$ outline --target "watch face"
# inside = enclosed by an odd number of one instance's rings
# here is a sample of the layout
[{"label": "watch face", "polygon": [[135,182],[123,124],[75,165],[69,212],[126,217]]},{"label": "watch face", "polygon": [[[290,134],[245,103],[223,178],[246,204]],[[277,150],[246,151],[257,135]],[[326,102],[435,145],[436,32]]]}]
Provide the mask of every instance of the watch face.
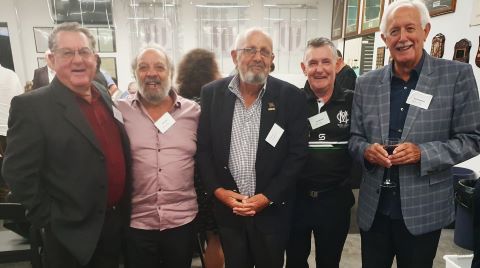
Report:
[{"label": "watch face", "polygon": [[469,56],[471,47],[471,43],[470,41],[466,39],[462,39],[455,44],[455,48],[453,60],[455,60],[467,63],[469,62]]},{"label": "watch face", "polygon": [[480,68],[480,35],[479,37],[479,47],[476,55],[475,64],[478,65],[476,66]]},{"label": "watch face", "polygon": [[433,37],[431,50],[430,55],[437,58],[442,58],[444,53],[445,40],[445,36],[443,34],[439,33]]}]

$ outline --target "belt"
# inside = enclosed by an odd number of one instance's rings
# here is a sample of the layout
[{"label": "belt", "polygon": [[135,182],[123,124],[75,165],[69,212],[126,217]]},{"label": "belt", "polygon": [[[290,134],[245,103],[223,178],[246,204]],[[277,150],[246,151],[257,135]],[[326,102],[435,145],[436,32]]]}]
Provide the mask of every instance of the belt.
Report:
[{"label": "belt", "polygon": [[334,186],[322,189],[314,190],[301,190],[301,193],[306,195],[307,196],[314,199],[319,198],[321,194],[333,191],[339,189],[343,187],[343,185],[336,185]]}]

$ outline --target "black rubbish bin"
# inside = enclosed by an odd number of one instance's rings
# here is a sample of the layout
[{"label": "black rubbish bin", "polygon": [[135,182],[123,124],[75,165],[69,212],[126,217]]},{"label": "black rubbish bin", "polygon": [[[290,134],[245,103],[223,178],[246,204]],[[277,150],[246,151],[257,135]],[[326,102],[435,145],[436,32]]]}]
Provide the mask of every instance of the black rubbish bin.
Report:
[{"label": "black rubbish bin", "polygon": [[454,243],[461,247],[469,250],[473,250],[474,246],[474,222],[473,218],[474,212],[474,198],[476,179],[460,179],[455,185],[456,214],[456,218],[454,236]]}]

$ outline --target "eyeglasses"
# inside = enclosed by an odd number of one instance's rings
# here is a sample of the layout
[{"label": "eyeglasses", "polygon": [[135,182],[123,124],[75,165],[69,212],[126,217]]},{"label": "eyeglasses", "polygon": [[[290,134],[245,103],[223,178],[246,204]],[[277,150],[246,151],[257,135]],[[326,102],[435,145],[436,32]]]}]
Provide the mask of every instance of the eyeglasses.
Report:
[{"label": "eyeglasses", "polygon": [[93,51],[89,48],[88,47],[84,47],[77,50],[67,49],[69,48],[63,48],[55,49],[53,52],[59,56],[61,58],[66,60],[70,60],[74,58],[75,55],[78,51],[79,56],[84,59],[86,59],[93,55]]},{"label": "eyeglasses", "polygon": [[247,48],[237,49],[237,51],[242,51],[247,55],[251,57],[255,56],[258,53],[256,52],[260,52],[260,55],[265,58],[268,58],[273,56],[273,53],[265,49],[259,49],[251,47],[252,48]]}]

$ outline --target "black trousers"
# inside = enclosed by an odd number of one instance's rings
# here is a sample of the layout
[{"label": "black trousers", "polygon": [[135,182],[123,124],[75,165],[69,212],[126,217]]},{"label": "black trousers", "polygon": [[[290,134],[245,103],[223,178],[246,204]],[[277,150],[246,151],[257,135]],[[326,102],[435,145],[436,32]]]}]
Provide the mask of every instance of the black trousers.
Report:
[{"label": "black trousers", "polygon": [[370,231],[361,231],[362,265],[363,268],[384,268],[391,267],[395,255],[397,262],[397,267],[402,268],[431,268],[435,257],[441,231],[439,230],[420,235],[412,235],[406,227],[402,219],[393,219],[380,213],[377,213]]},{"label": "black trousers", "polygon": [[251,268],[255,266],[255,268],[279,268],[283,267],[284,259],[284,253],[288,237],[288,231],[280,232],[265,233],[259,230],[255,225],[253,217],[242,217],[242,228],[230,228],[219,226],[220,237],[225,258],[225,268]]},{"label": "black trousers", "polygon": [[190,268],[192,259],[195,235],[193,222],[174,228],[163,230],[146,230],[131,228],[127,231],[127,262],[129,268],[156,268],[160,267],[173,268]]},{"label": "black trousers", "polygon": [[291,231],[286,253],[287,253],[286,268],[309,268],[307,260],[311,250],[311,234],[313,233],[315,240],[315,255],[316,267],[339,267],[342,251],[348,232],[350,224],[350,210],[354,200],[352,192],[349,188],[342,188],[319,194],[314,198],[307,196],[306,192],[298,192],[294,210],[294,214]]},{"label": "black trousers", "polygon": [[119,209],[114,210],[107,210],[104,223],[96,249],[90,261],[85,265],[81,265],[76,259],[58,240],[53,234],[50,227],[46,227],[42,232],[43,247],[43,267],[48,268],[63,268],[67,267],[72,268],[119,268],[119,259],[121,254],[122,238],[122,228],[121,224],[122,220]]}]

